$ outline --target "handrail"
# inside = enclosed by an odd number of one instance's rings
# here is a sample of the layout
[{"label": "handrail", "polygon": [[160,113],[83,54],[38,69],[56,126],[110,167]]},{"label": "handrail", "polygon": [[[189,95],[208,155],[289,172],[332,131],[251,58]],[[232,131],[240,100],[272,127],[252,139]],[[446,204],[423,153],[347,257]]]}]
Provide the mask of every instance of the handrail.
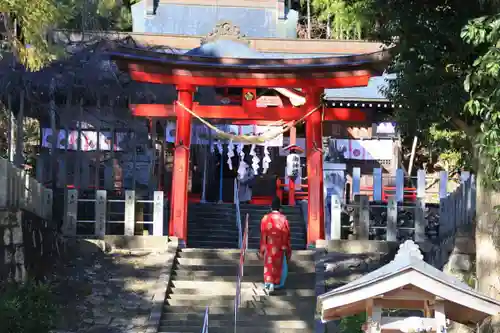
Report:
[{"label": "handrail", "polygon": [[[288,184],[283,181],[282,181],[280,177],[276,177],[276,194],[282,203],[283,201],[284,193],[286,192],[285,190],[288,186]],[[301,200],[307,199],[308,197],[308,184],[300,184],[301,188],[301,190],[295,190],[295,198]]]},{"label": "handrail", "polygon": [[205,312],[203,323],[202,329],[201,333],[208,333],[209,329],[209,306],[207,306]]},{"label": "handrail", "polygon": [[236,209],[236,222],[238,230],[238,245],[241,250],[242,246],[242,229],[241,214],[240,210],[239,193],[239,182],[237,178],[235,176],[234,183],[234,193],[233,198],[234,196],[234,202]]}]

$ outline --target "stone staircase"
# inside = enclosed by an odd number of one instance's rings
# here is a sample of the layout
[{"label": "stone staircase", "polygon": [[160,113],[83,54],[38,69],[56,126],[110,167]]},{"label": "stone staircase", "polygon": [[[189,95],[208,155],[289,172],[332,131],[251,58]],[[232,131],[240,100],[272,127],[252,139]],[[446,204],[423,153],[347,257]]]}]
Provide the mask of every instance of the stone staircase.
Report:
[{"label": "stone staircase", "polygon": [[[225,333],[234,332],[234,303],[236,288],[236,277],[240,253],[238,249],[207,249],[187,248],[178,252],[164,306],[159,332],[201,332],[205,308],[209,305],[209,332],[214,333]],[[241,293],[241,302],[238,318],[238,333],[314,332],[315,294],[315,278],[314,251],[293,251],[292,259],[289,265],[289,274],[285,291],[277,291],[275,295],[267,296],[262,289],[263,273],[262,261],[258,259],[256,251],[248,251],[245,264]]]},{"label": "stone staircase", "polygon": [[[236,209],[234,204],[218,204],[206,203],[204,204],[190,204],[188,214],[188,246],[196,248],[238,248],[238,231],[236,223]],[[240,208],[242,224],[244,228],[245,215],[249,213],[249,236],[248,245],[250,249],[256,249],[259,247],[260,235],[260,222],[263,216],[270,211],[270,206],[241,204]],[[283,206],[282,211],[288,218],[291,230],[292,242],[292,248],[297,250],[306,248],[306,228],[300,207]]]}]

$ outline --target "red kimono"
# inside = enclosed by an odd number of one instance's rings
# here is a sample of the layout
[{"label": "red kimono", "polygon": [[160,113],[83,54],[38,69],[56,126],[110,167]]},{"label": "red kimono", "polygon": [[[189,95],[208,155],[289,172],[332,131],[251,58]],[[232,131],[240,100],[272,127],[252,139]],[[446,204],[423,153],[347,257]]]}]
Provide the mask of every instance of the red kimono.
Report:
[{"label": "red kimono", "polygon": [[260,252],[264,259],[264,283],[269,283],[278,285],[281,283],[283,263],[283,258],[285,254],[289,262],[291,255],[290,232],[288,220],[285,215],[277,211],[274,211],[265,215],[261,221],[261,229]]}]

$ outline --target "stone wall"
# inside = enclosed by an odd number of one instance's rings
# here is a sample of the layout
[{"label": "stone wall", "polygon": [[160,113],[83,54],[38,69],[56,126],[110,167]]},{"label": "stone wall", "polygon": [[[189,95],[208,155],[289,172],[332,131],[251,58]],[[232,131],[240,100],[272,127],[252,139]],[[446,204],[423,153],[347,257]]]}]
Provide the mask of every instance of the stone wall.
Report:
[{"label": "stone wall", "polygon": [[0,216],[0,281],[14,281],[21,282],[29,278],[37,280],[43,280],[45,276],[51,269],[53,263],[60,257],[63,246],[62,238],[59,236],[57,225],[53,222],[46,221],[34,214],[23,210],[1,210]]}]

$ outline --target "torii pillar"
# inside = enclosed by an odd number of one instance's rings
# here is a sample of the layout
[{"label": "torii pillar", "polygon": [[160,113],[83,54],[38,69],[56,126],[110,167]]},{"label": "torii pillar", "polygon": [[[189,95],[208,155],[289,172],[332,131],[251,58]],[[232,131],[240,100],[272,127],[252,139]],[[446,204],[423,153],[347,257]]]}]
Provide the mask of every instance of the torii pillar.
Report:
[{"label": "torii pillar", "polygon": [[[307,241],[307,245],[311,245],[320,239],[325,239],[323,187],[323,167],[322,144],[322,110],[319,108],[310,115],[306,121],[306,149],[307,171],[308,193]],[[321,96],[323,93],[323,89],[313,88],[304,89],[307,94],[305,107],[307,113],[318,107],[321,102]]]},{"label": "torii pillar", "polygon": [[[178,107],[179,112],[177,113],[176,126],[174,161],[172,176],[171,207],[169,226],[169,235],[176,237],[185,245],[187,241],[187,222],[188,190],[187,186],[188,182],[191,133],[191,127],[192,115],[182,108]],[[176,87],[178,94],[178,101],[184,105],[187,109],[192,109],[195,87],[177,85]]]}]

